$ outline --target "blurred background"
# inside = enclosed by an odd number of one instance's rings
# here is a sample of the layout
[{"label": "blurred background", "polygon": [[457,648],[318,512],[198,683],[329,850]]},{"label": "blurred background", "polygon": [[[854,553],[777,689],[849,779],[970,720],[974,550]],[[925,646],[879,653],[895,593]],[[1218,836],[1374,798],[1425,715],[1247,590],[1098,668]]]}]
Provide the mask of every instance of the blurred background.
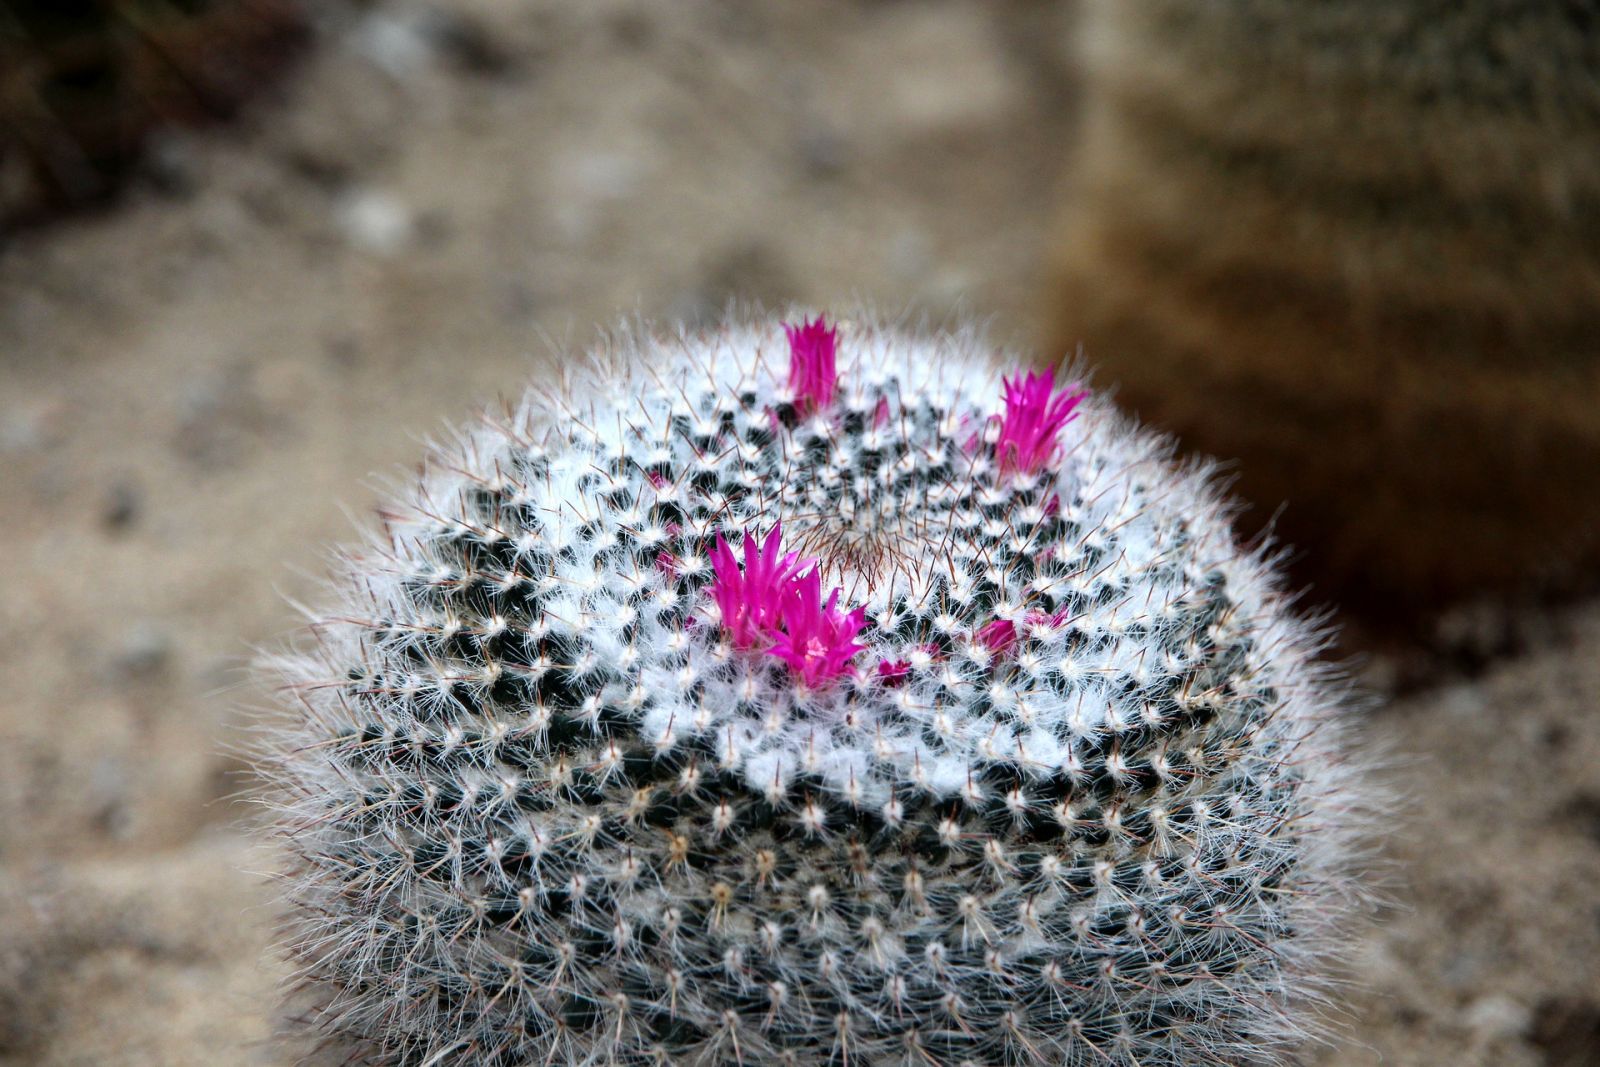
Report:
[{"label": "blurred background", "polygon": [[1403,798],[1381,842],[1390,903],[1354,958],[1342,1040],[1311,1055],[1316,1064],[1571,1067],[1600,1063],[1600,614],[1592,600],[1600,302],[1600,60],[1592,5],[1005,0],[691,0],[657,4],[616,0],[0,0],[0,1066],[288,1064],[271,931],[270,851],[248,832],[250,772],[237,750],[267,698],[246,677],[251,655],[294,630],[296,601],[315,601],[327,544],[349,538],[436,431],[538,377],[625,315],[709,323],[736,301],[990,320],[996,340],[1048,362],[1082,350],[1140,415],[1225,460],[1249,499],[1242,534],[1272,523],[1296,544],[1294,579],[1308,607],[1330,606],[1374,706],[1360,715]]}]

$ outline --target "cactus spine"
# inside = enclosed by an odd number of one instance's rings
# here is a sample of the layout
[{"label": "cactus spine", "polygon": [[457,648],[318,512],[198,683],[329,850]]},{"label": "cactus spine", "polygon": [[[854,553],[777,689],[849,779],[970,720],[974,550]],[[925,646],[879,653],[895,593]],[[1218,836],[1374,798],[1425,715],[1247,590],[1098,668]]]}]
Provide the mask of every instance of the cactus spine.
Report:
[{"label": "cactus spine", "polygon": [[444,446],[376,540],[347,559],[334,610],[314,624],[316,639],[276,663],[297,713],[266,753],[293,856],[291,943],[324,1025],[387,1064],[475,1067],[587,1063],[1118,1065],[1281,1062],[1311,1024],[1320,968],[1351,897],[1337,703],[1310,657],[1315,634],[1285,610],[1266,559],[1235,546],[1221,497],[1107,404],[1034,375],[998,382],[979,334],[919,335],[868,322],[829,329],[820,321],[621,341],[589,370]]}]

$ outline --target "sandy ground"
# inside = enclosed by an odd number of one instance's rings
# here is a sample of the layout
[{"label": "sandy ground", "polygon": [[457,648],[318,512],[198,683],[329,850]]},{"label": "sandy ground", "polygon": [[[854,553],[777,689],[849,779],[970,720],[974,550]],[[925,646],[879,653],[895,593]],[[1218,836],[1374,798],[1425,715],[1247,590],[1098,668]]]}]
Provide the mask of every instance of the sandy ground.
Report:
[{"label": "sandy ground", "polygon": [[[400,2],[330,17],[328,42],[282,99],[229,133],[164,142],[143,185],[117,212],[25,236],[0,254],[0,1036],[0,1066],[286,1064],[276,988],[283,970],[270,950],[270,855],[245,828],[249,774],[230,748],[265,700],[241,668],[296,625],[292,601],[313,596],[326,547],[367,515],[383,481],[421,456],[421,438],[551,369],[551,353],[580,347],[624,313],[704,321],[738,298],[839,308],[861,300],[941,317],[963,309],[995,318],[997,337],[1030,343],[1052,191],[1073,139],[1066,12],[1050,3],[631,4],[472,0],[437,8]],[[1536,620],[1534,648],[1469,679],[1435,671],[1433,685],[1371,714],[1365,728],[1407,799],[1383,831],[1393,903],[1360,948],[1345,1040],[1318,1054],[1320,1064],[1575,1066],[1600,1060],[1600,609]]]}]

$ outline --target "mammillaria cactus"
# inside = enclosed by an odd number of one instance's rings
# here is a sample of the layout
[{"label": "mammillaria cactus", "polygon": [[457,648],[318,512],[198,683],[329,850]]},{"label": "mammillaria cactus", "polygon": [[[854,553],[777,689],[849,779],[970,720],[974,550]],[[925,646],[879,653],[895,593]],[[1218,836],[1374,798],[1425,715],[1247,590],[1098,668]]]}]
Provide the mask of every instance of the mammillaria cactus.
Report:
[{"label": "mammillaria cactus", "polygon": [[358,1040],[380,1062],[411,1065],[682,1064],[1176,1065],[1280,1062],[1305,1032],[1323,961],[1353,894],[1346,853],[1348,795],[1335,700],[1310,656],[1315,635],[1284,609],[1265,558],[1235,546],[1219,495],[1100,399],[1036,373],[998,380],[982,337],[819,320],[628,340],[573,381],[539,392],[442,449],[378,540],[349,558],[337,609],[314,625],[316,640],[279,663],[299,712],[268,752],[294,868],[291,944],[329,1031]]}]

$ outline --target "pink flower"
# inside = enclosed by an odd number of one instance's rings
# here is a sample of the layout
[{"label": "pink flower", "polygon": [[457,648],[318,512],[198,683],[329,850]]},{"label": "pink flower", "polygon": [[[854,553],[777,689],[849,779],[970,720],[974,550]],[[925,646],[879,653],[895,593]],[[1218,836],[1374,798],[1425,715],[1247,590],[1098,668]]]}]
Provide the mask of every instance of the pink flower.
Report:
[{"label": "pink flower", "polygon": [[893,685],[901,683],[910,674],[911,668],[910,661],[903,659],[894,660],[880,660],[876,667],[876,671],[880,680],[886,684]]},{"label": "pink flower", "polygon": [[1026,623],[1038,630],[1053,630],[1058,628],[1066,621],[1070,614],[1069,608],[1062,608],[1054,613],[1049,613],[1036,609],[1029,612],[1026,617]]},{"label": "pink flower", "polygon": [[831,405],[836,391],[838,378],[836,368],[837,329],[826,325],[824,318],[820,317],[798,326],[788,324],[784,326],[790,349],[789,385],[794,394],[796,408],[805,416]]},{"label": "pink flower", "polygon": [[744,566],[742,570],[720,531],[709,555],[713,570],[711,593],[721,612],[721,622],[734,647],[740,649],[765,649],[769,647],[778,627],[786,596],[800,571],[816,561],[801,561],[796,552],[781,556],[781,524],[774,527],[764,542],[759,542],[753,532],[746,531],[743,541]]},{"label": "pink flower", "polygon": [[1002,471],[1018,471],[1030,473],[1038,470],[1053,458],[1058,446],[1058,434],[1076,415],[1074,408],[1088,395],[1086,390],[1072,391],[1072,386],[1057,392],[1054,387],[1054,371],[1048,370],[1042,374],[1029,371],[1025,377],[1003,378],[1005,410],[996,447]]},{"label": "pink flower", "polygon": [[1006,619],[995,619],[981,627],[974,635],[977,641],[995,655],[1002,656],[1015,644],[1017,637],[1015,623]]},{"label": "pink flower", "polygon": [[782,631],[767,652],[785,661],[809,688],[817,688],[851,671],[849,660],[867,647],[853,640],[866,624],[866,610],[859,607],[847,613],[840,612],[837,606],[840,590],[834,589],[825,604],[821,601],[821,579],[818,570],[814,567],[791,584],[782,606]]},{"label": "pink flower", "polygon": [[808,688],[820,687],[852,670],[849,660],[867,646],[853,641],[867,623],[864,607],[846,613],[838,610],[839,589],[834,589],[825,604],[821,596],[821,579],[816,559],[802,559],[795,553],[781,554],[781,525],[774,527],[764,541],[748,530],[743,538],[743,567],[720,532],[709,555],[714,575],[709,589],[721,613],[721,626],[735,649],[766,652],[785,661]]}]

